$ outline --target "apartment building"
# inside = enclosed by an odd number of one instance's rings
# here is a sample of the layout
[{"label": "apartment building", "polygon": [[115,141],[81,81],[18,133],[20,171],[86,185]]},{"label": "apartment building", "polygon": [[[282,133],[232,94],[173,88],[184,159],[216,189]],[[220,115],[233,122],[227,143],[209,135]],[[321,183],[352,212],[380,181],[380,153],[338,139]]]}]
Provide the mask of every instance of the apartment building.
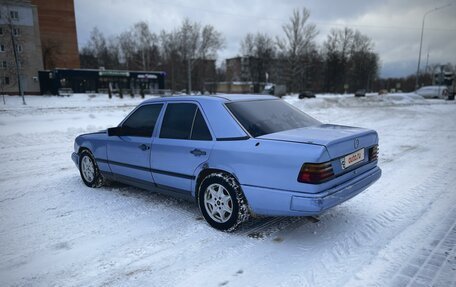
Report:
[{"label": "apartment building", "polygon": [[43,69],[41,42],[39,29],[37,8],[32,4],[30,0],[0,0],[0,93],[15,94],[19,93],[18,87],[19,81],[21,82],[24,92],[28,94],[37,94],[40,90],[38,78],[38,71]]}]

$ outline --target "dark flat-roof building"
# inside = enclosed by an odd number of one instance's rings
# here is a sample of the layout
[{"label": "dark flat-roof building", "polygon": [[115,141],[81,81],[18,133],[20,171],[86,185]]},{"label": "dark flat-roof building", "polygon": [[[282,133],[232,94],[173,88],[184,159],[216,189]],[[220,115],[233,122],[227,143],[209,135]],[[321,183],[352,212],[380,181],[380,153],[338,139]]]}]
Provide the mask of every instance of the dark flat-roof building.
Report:
[{"label": "dark flat-roof building", "polygon": [[93,69],[54,69],[39,72],[39,78],[41,90],[41,94],[51,94],[55,95],[73,93],[108,93],[109,89],[127,94],[130,93],[138,94],[143,93],[157,93],[164,88],[165,72],[157,71],[137,71],[115,70]]}]

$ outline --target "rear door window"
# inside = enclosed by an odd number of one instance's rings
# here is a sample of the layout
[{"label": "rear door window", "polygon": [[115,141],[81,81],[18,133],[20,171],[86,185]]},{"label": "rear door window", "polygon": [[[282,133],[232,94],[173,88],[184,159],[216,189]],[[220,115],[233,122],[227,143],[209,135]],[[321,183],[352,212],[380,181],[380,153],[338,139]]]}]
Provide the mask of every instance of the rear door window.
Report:
[{"label": "rear door window", "polygon": [[171,103],[167,105],[160,133],[160,138],[195,140],[212,140],[210,132],[202,114],[196,104],[188,103]]}]

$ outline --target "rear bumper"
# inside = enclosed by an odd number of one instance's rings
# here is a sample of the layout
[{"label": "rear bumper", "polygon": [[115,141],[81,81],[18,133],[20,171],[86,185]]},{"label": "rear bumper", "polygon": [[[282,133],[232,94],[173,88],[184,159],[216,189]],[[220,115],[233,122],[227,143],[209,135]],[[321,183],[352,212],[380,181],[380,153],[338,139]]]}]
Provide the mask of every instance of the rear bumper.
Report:
[{"label": "rear bumper", "polygon": [[241,185],[252,212],[259,215],[278,216],[300,216],[317,215],[355,196],[367,188],[381,177],[381,169],[377,166],[344,183],[332,188],[316,194],[279,190],[253,186]]},{"label": "rear bumper", "polygon": [[79,155],[77,153],[73,152],[71,156],[72,159],[76,166],[77,167],[79,167]]}]

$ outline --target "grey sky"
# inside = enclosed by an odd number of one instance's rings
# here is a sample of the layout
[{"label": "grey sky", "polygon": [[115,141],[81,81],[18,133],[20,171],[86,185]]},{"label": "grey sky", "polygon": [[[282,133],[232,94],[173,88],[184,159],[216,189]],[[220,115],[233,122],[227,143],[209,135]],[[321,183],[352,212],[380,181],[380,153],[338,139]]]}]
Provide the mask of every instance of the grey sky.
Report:
[{"label": "grey sky", "polygon": [[426,18],[423,44],[422,63],[424,67],[429,51],[429,64],[450,62],[456,65],[456,0],[403,0],[399,1],[389,0],[348,0],[344,1],[316,0],[305,1],[291,0],[237,0],[225,1],[195,0],[191,1],[177,0],[75,0],[75,4],[79,46],[85,45],[93,27],[97,26],[106,35],[114,35],[126,30],[136,22],[143,20],[149,23],[152,31],[157,33],[164,29],[168,31],[178,27],[185,17],[203,24],[211,24],[225,36],[226,48],[219,53],[219,60],[236,56],[239,52],[240,42],[246,33],[265,32],[273,36],[282,36],[282,25],[287,22],[294,8],[306,7],[311,11],[310,22],[315,23],[319,31],[317,43],[322,44],[331,28],[342,28],[346,26],[357,29],[372,38],[375,44],[375,49],[381,56],[381,76],[403,76],[416,72],[422,19],[425,11],[451,3],[449,7],[430,13]]}]

